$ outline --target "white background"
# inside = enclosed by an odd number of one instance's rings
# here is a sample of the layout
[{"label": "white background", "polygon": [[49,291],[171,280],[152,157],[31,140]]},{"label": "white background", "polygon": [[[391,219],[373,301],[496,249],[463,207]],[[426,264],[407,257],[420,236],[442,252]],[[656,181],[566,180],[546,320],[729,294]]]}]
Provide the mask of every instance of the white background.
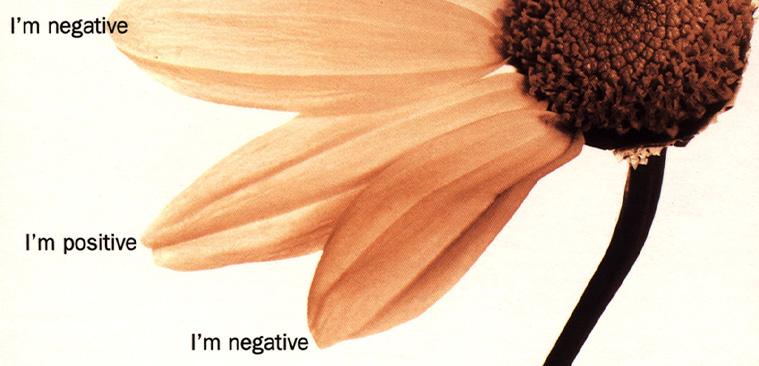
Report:
[{"label": "white background", "polygon": [[[314,346],[306,325],[306,297],[318,254],[279,262],[249,264],[193,273],[175,272],[152,265],[150,251],[140,245],[134,252],[80,252],[63,255],[59,244],[63,236],[96,236],[101,233],[138,237],[163,206],[208,167],[255,136],[288,120],[293,115],[218,105],[178,95],[148,77],[116,50],[108,36],[10,35],[10,16],[39,21],[107,17],[117,2],[86,0],[3,3],[0,18],[0,94],[0,363],[4,365],[208,365],[459,364],[537,365],[543,361],[606,248],[618,211],[627,168],[608,153],[586,147],[580,157],[543,180],[481,259],[454,289],[421,317],[387,332],[320,350]],[[576,365],[604,364],[759,365],[759,143],[759,74],[759,58],[754,56],[736,107],[684,149],[671,149],[657,218],[640,259],[582,350]],[[311,347],[305,352],[274,352],[260,356],[245,352],[191,352],[190,336],[195,333],[222,338],[282,334],[310,339]],[[25,233],[57,238],[56,252],[25,251]]]}]

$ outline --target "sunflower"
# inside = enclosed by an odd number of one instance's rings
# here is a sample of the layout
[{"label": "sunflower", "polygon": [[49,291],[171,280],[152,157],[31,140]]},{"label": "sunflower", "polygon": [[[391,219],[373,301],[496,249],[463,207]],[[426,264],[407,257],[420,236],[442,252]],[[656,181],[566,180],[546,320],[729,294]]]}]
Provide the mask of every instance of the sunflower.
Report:
[{"label": "sunflower", "polygon": [[295,1],[123,0],[110,18],[129,21],[129,33],[113,36],[118,48],[146,72],[176,91],[197,98],[229,105],[299,112],[292,121],[253,140],[215,165],[166,206],[142,238],[158,265],[178,270],[201,270],[241,263],[282,259],[324,250],[309,291],[308,324],[319,347],[380,332],[420,315],[460,279],[508,221],[539,179],[577,156],[584,144],[614,150],[636,165],[670,145],[684,145],[732,103],[745,67],[754,6],[748,0],[566,1],[471,0]]}]

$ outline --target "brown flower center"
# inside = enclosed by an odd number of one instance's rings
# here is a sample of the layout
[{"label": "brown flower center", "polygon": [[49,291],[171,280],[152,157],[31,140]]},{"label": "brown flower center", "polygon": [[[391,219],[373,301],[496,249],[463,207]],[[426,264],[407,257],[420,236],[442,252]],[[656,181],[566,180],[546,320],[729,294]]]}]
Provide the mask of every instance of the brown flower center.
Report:
[{"label": "brown flower center", "polygon": [[603,148],[614,149],[673,144],[684,145],[732,100],[738,88],[745,65],[753,21],[751,0],[510,0],[504,15],[502,54],[522,73],[528,76],[529,92],[540,99],[548,100],[550,110],[559,114],[560,124],[584,131],[587,144]]}]

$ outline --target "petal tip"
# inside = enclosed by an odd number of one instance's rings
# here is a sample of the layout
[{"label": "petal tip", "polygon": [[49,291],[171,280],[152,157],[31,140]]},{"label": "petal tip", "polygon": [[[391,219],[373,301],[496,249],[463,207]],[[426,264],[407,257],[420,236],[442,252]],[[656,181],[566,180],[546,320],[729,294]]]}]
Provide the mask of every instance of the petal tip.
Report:
[{"label": "petal tip", "polygon": [[163,239],[161,233],[166,226],[164,220],[162,220],[162,216],[159,216],[149,225],[143,233],[141,237],[140,242],[146,247],[154,249],[170,245],[171,243],[167,241],[165,237]]},{"label": "petal tip", "polygon": [[325,314],[323,303],[326,301],[327,294],[318,296],[313,293],[313,284],[312,289],[308,299],[308,303],[307,316],[309,329],[316,344],[321,349],[327,348],[350,338],[345,332],[347,325],[340,319],[330,319],[330,314]]},{"label": "petal tip", "polygon": [[161,267],[172,269],[179,270],[176,265],[174,260],[173,260],[171,255],[166,255],[166,251],[156,250],[152,250],[152,256],[154,264]]},{"label": "petal tip", "polygon": [[156,239],[156,235],[155,233],[156,231],[153,225],[151,224],[145,231],[142,235],[140,241],[145,247],[150,248],[154,248],[158,246]]},{"label": "petal tip", "polygon": [[312,336],[318,348],[323,349],[330,347],[340,342],[340,340],[336,340],[330,339],[324,335],[318,333],[313,330],[311,330]]},{"label": "petal tip", "polygon": [[155,265],[169,269],[183,272],[200,270],[206,268],[191,260],[178,254],[174,251],[157,249],[152,250],[153,261]]},{"label": "petal tip", "polygon": [[326,328],[322,326],[316,326],[309,320],[309,325],[310,331],[314,340],[316,344],[320,349],[324,349],[332,346],[346,339],[339,337],[333,332],[331,332]]}]

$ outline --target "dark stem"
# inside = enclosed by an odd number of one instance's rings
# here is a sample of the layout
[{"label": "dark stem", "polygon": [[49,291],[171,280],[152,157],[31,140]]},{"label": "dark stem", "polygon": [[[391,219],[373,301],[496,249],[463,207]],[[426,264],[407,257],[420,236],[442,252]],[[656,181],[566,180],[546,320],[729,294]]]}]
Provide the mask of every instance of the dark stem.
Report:
[{"label": "dark stem", "polygon": [[544,366],[571,365],[591,331],[629,272],[641,251],[654,218],[660,193],[664,171],[666,148],[660,155],[649,157],[648,164],[629,169],[621,211],[609,246],[596,271],[589,282],[557,341],[546,359]]}]

